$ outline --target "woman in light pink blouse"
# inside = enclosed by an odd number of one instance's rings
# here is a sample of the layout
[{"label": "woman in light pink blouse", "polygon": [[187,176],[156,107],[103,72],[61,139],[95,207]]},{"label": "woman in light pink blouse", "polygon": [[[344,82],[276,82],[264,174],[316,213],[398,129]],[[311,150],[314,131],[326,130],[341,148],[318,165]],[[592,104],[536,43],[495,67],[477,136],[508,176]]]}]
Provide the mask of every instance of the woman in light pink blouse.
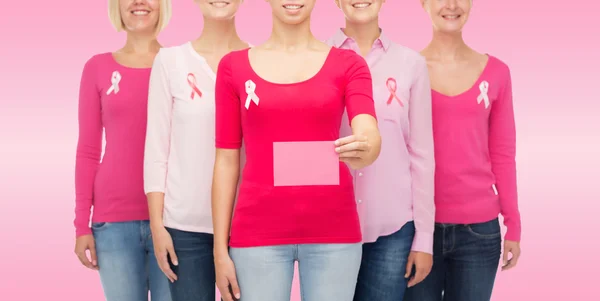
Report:
[{"label": "woman in light pink blouse", "polygon": [[[506,271],[516,266],[520,253],[521,224],[517,200],[515,124],[513,108],[511,75],[508,66],[499,59],[489,54],[478,53],[465,44],[462,37],[462,29],[468,19],[472,4],[472,0],[420,0],[431,18],[433,26],[433,39],[422,52],[428,63],[432,89],[432,110],[436,165],[435,184],[436,224],[434,238],[434,263],[430,275],[421,283],[407,291],[406,299],[410,301],[481,301],[490,300],[500,260],[502,259],[502,270]],[[502,242],[499,214],[503,216],[507,231]]]},{"label": "woman in light pink blouse", "polygon": [[[75,252],[83,265],[99,272],[106,299],[110,301],[147,301],[150,290],[153,301],[171,301],[168,280],[160,270],[154,256],[150,231],[147,202],[143,187],[143,164],[149,77],[154,58],[161,46],[157,40],[157,35],[169,21],[171,9],[170,0],[109,0],[109,17],[114,27],[119,31],[124,30],[127,38],[124,47],[117,51],[98,54],[89,59],[84,67],[80,85],[78,116],[79,122],[79,134],[76,156],[76,202],[75,215],[76,241]],[[105,155],[101,158],[103,134],[106,138]],[[90,228],[90,215],[93,208],[93,214]]]},{"label": "woman in light pink blouse", "polygon": [[231,0],[227,2],[214,2],[210,0],[195,0],[203,17],[202,31],[197,39],[175,46],[161,49],[156,57],[150,78],[148,105],[148,120],[144,163],[144,187],[148,198],[152,233],[155,251],[161,269],[171,281],[170,288],[173,301],[215,301],[215,272],[213,254],[213,233],[211,207],[211,190],[213,169],[215,158],[215,90],[216,70],[221,58],[229,52],[246,48],[248,44],[239,38],[235,24],[235,17],[242,0]]},{"label": "woman in light pink blouse", "polygon": [[[353,171],[355,193],[364,241],[362,259],[354,301],[401,301],[407,287],[418,283],[425,278],[431,269],[434,226],[434,151],[431,114],[431,94],[427,66],[424,58],[417,52],[391,41],[379,25],[379,12],[385,0],[362,1],[346,0],[335,0],[338,6],[345,15],[345,27],[337,30],[328,41],[333,46],[357,52],[365,58],[373,78],[373,93],[379,128],[383,141],[378,159],[370,166]],[[342,136],[352,132],[345,119],[342,123]]]}]

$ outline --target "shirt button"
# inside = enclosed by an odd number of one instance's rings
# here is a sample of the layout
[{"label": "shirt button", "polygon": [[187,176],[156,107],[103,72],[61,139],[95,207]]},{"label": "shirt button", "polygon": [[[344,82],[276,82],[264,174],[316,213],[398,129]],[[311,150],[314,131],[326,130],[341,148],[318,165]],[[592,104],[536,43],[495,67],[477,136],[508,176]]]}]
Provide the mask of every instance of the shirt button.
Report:
[{"label": "shirt button", "polygon": [[360,204],[361,202],[362,204],[362,200],[359,199],[357,202]]},{"label": "shirt button", "polygon": [[360,171],[358,175],[361,176],[364,174],[361,172]]}]

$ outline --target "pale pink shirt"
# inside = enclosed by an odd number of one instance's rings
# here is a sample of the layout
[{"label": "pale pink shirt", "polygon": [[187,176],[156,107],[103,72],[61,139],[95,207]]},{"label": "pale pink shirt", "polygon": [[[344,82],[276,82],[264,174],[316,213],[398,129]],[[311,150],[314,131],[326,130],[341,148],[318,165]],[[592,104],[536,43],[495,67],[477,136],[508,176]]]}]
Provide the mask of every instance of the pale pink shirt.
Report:
[{"label": "pale pink shirt", "polygon": [[150,78],[147,125],[144,164],[144,192],[165,192],[163,219],[165,226],[185,231],[213,233],[211,213],[211,190],[213,169],[215,154],[215,108],[214,97],[216,75],[203,57],[196,52],[190,42],[179,46],[161,49],[155,59]]},{"label": "pale pink shirt", "polygon": [[[402,228],[407,222],[414,221],[416,231],[411,250],[432,254],[435,210],[434,201],[434,149],[432,127],[432,109],[430,83],[426,61],[418,52],[391,42],[382,32],[365,58],[372,72],[374,98],[382,141],[381,152],[377,160],[372,165],[360,170],[353,171],[355,189],[364,242],[375,242],[378,237],[393,234]],[[327,42],[333,46],[360,52],[357,43],[340,30]],[[342,122],[341,135],[346,136],[352,133],[345,115]]]}]

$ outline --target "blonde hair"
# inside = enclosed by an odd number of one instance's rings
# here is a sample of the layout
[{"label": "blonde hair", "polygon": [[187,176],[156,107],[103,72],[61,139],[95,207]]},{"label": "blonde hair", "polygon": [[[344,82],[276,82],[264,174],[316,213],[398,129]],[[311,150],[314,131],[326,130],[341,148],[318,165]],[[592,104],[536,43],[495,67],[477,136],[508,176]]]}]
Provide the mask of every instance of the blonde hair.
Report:
[{"label": "blonde hair", "polygon": [[[119,0],[108,0],[108,14],[110,22],[117,32],[123,31],[125,28],[122,18],[119,5]],[[160,13],[156,29],[156,33],[160,32],[166,27],[170,20],[172,12],[171,0],[160,0]]]}]

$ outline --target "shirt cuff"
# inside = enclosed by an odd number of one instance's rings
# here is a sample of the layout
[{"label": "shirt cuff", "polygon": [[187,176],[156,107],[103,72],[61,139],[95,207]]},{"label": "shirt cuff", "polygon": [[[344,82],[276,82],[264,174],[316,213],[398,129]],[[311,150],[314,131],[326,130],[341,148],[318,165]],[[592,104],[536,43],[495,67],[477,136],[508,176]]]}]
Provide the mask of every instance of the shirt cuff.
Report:
[{"label": "shirt cuff", "polygon": [[433,254],[433,240],[434,238],[433,233],[430,233],[416,232],[413,241],[411,249],[411,251],[421,252],[431,254]]},{"label": "shirt cuff", "polygon": [[511,241],[520,242],[521,238],[521,230],[519,226],[517,225],[507,225],[507,231],[504,238],[507,240]]},{"label": "shirt cuff", "polygon": [[92,233],[92,232],[91,228],[87,227],[76,228],[76,238],[78,238],[85,235],[91,235]]}]

